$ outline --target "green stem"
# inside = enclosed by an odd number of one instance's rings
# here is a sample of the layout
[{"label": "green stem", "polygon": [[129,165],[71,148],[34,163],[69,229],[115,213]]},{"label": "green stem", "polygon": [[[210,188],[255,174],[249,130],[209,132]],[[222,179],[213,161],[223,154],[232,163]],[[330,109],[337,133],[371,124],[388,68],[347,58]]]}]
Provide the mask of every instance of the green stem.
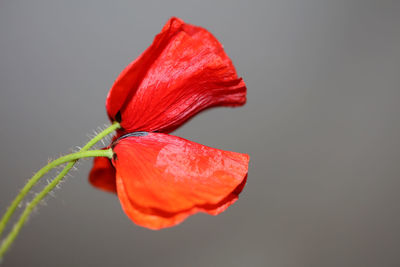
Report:
[{"label": "green stem", "polygon": [[[4,254],[9,248],[17,236],[29,215],[38,204],[58,183],[62,178],[60,175],[49,184],[28,204],[18,220],[14,225],[11,231],[4,240],[0,247],[0,260]],[[106,150],[93,150],[74,153],[61,157],[51,162],[40,170],[37,173],[30,181],[37,180],[46,173],[50,170],[64,163],[74,161],[81,158],[94,157],[105,157],[112,158],[113,153],[111,148]],[[63,171],[64,175],[68,172]],[[39,178],[33,179],[37,177]]]},{"label": "green stem", "polygon": [[[45,173],[42,169],[34,175],[22,189],[9,207],[6,212],[3,216],[0,222],[0,237],[6,226],[11,217],[15,211],[19,204],[28,193],[30,190],[39,180]],[[120,128],[120,123],[116,122],[111,125],[111,126],[104,130],[88,142],[80,151],[81,152],[86,151],[95,145],[99,141],[114,131]],[[60,180],[66,175],[76,162],[74,159],[73,161],[69,162],[57,177]]]}]

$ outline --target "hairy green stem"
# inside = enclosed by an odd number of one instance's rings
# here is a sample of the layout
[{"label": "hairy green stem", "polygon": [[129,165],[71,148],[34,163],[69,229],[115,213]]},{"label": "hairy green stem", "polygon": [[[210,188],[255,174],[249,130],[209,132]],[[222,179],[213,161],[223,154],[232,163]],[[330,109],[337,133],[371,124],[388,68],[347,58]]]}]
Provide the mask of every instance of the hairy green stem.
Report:
[{"label": "hairy green stem", "polygon": [[[4,254],[9,248],[17,236],[28,217],[33,210],[39,203],[60,181],[67,172],[62,171],[63,176],[60,175],[49,184],[39,193],[36,196],[26,207],[19,219],[14,225],[11,231],[4,240],[0,247],[0,260]],[[105,157],[112,158],[113,153],[111,148],[107,150],[93,150],[74,153],[61,157],[51,162],[36,173],[38,174],[33,177],[39,177],[38,179],[50,170],[58,166],[67,162],[76,161],[77,159],[91,157]]]},{"label": "hairy green stem", "polygon": [[[42,169],[35,174],[27,183],[20,192],[9,207],[6,212],[3,216],[0,222],[0,237],[6,226],[11,217],[15,211],[19,204],[28,193],[31,189],[49,169],[45,173]],[[105,137],[114,131],[120,128],[120,124],[118,122],[114,122],[111,126],[107,128],[90,140],[85,146],[81,148],[80,152],[86,151],[92,147],[98,142]],[[65,167],[62,171],[55,179],[59,178],[60,181],[69,171],[73,166],[77,160],[71,160]]]}]

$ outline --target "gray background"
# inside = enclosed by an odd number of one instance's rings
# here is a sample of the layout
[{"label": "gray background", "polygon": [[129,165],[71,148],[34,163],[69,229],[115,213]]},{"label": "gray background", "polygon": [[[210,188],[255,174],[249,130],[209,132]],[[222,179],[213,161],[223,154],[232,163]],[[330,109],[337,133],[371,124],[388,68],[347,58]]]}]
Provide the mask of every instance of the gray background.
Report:
[{"label": "gray background", "polygon": [[321,0],[217,1],[71,1],[39,0],[35,1],[1,0],[0,5],[0,211],[4,211],[29,176],[49,159],[71,151],[88,140],[87,134],[107,122],[104,104],[109,87],[122,69],[148,46],[170,16],[178,16],[190,23],[206,27],[222,42],[248,86],[248,102],[245,107],[234,109],[214,109],[197,116],[174,134],[214,147],[249,153],[251,160],[248,183],[238,202],[220,216],[195,215],[177,227],[161,231],[151,231],[132,224],[122,211],[117,197],[92,188],[87,181],[87,174],[91,166],[91,160],[82,161],[76,170],[32,217],[4,261],[5,266],[400,266],[400,105],[400,1]]}]

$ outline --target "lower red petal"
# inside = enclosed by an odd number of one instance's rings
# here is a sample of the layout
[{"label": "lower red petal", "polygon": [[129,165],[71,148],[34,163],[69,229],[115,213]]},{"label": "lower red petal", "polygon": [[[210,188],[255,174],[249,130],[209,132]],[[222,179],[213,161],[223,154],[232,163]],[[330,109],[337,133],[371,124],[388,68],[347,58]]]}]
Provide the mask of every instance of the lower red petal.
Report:
[{"label": "lower red petal", "polygon": [[135,223],[153,229],[158,229],[175,225],[181,222],[188,216],[197,212],[204,212],[215,215],[220,213],[237,200],[239,194],[245,185],[248,167],[248,155],[211,148],[177,137],[159,133],[149,133],[144,136],[132,136],[121,139],[114,145],[114,151],[116,158],[113,163],[117,171],[117,192],[124,210]]}]

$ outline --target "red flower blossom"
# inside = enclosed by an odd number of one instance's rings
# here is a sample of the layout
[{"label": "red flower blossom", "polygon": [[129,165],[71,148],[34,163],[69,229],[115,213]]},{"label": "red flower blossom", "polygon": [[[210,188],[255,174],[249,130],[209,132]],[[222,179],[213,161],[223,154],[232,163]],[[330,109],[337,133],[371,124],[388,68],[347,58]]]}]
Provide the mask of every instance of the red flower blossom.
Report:
[{"label": "red flower blossom", "polygon": [[116,80],[107,97],[106,106],[109,118],[120,122],[122,128],[113,140],[114,159],[96,158],[88,179],[95,186],[104,190],[117,193],[126,214],[137,224],[153,229],[158,229],[178,224],[190,215],[199,212],[204,212],[215,215],[220,213],[236,201],[246,182],[249,159],[248,155],[211,148],[177,137],[164,134],[174,130],[197,113],[207,108],[217,106],[242,106],[246,100],[246,87],[242,79],[238,77],[230,59],[226,55],[220,43],[205,29],[187,24],[177,18],[171,18],[155,38],[151,46],[137,59],[125,68]]}]

